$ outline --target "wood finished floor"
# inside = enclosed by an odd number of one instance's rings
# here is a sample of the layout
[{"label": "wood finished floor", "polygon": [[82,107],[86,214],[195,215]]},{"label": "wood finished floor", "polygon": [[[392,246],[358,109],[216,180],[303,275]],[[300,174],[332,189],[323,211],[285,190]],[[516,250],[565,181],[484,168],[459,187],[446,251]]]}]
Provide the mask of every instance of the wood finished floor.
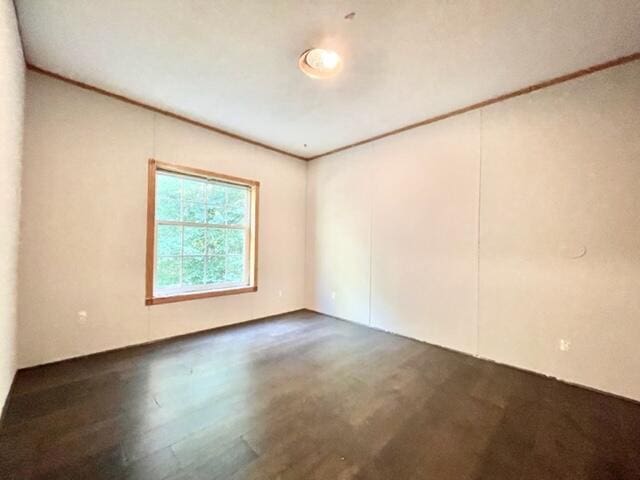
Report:
[{"label": "wood finished floor", "polygon": [[302,479],[559,480],[609,480],[640,479],[640,405],[392,335],[308,312],[297,312],[268,320],[18,372],[0,435],[0,479],[151,479],[193,480]]}]

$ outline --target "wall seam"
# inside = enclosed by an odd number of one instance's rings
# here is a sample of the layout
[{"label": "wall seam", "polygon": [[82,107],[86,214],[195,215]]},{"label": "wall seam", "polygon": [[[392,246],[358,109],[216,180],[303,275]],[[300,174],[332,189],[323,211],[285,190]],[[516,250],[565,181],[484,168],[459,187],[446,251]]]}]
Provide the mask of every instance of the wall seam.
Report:
[{"label": "wall seam", "polygon": [[373,187],[371,178],[375,178],[375,172],[374,175],[370,176],[369,187],[370,208],[369,217],[369,273],[368,318],[368,323],[370,327],[372,323],[372,268],[373,246],[373,215],[374,207],[373,194]]},{"label": "wall seam", "polygon": [[305,165],[304,209],[304,252],[303,271],[302,294],[302,302],[303,308],[307,308],[309,301],[308,289],[310,283],[308,277],[310,272],[309,263],[310,262],[309,255],[309,248],[308,241],[309,237],[308,233],[309,225],[308,226],[309,218],[309,178],[310,162],[306,162]]},{"label": "wall seam", "polygon": [[483,113],[484,109],[480,109],[479,112],[480,121],[479,130],[479,158],[478,181],[478,200],[477,223],[477,246],[476,291],[476,331],[475,348],[476,356],[480,356],[480,286],[481,276],[480,272],[481,232],[481,209],[482,187],[483,146],[483,136],[484,124]]},{"label": "wall seam", "polygon": [[[151,149],[151,158],[156,159],[156,127],[157,115],[154,111],[152,114],[152,126]],[[146,340],[151,342],[152,334],[152,322],[151,305],[145,305],[146,313]]]},{"label": "wall seam", "polygon": [[155,158],[156,154],[156,124],[157,114],[153,112],[152,119],[152,158],[156,159]]}]

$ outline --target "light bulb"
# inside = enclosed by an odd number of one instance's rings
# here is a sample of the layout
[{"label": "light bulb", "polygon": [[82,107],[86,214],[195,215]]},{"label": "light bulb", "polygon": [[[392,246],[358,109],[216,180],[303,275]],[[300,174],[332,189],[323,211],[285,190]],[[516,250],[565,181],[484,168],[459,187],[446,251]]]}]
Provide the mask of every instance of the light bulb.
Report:
[{"label": "light bulb", "polygon": [[328,78],[337,74],[340,70],[342,66],[342,62],[341,58],[336,52],[324,49],[316,48],[305,51],[300,57],[299,62],[299,67],[304,73],[313,78]]}]

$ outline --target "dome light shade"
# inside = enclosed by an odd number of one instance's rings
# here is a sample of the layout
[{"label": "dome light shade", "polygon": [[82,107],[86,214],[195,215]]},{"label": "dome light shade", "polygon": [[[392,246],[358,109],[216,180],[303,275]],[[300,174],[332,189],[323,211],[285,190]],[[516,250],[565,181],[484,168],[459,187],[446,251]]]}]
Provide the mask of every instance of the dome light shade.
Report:
[{"label": "dome light shade", "polygon": [[342,69],[342,59],[336,52],[329,50],[317,48],[313,48],[305,51],[301,55],[298,63],[301,70],[307,75],[312,78],[319,79],[329,78],[334,76]]}]

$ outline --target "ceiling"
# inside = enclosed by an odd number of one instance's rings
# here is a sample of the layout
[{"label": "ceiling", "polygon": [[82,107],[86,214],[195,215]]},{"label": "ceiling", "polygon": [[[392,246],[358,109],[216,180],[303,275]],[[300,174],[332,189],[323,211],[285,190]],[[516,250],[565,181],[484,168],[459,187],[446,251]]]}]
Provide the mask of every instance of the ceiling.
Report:
[{"label": "ceiling", "polygon": [[[304,157],[312,156],[526,86],[640,50],[640,2],[636,0],[396,0],[340,1],[330,0],[16,0],[27,62],[44,69]],[[297,69],[299,53],[311,47],[333,48],[344,57],[344,69],[337,77],[327,80],[311,80]],[[356,12],[350,20],[344,16]]]}]

